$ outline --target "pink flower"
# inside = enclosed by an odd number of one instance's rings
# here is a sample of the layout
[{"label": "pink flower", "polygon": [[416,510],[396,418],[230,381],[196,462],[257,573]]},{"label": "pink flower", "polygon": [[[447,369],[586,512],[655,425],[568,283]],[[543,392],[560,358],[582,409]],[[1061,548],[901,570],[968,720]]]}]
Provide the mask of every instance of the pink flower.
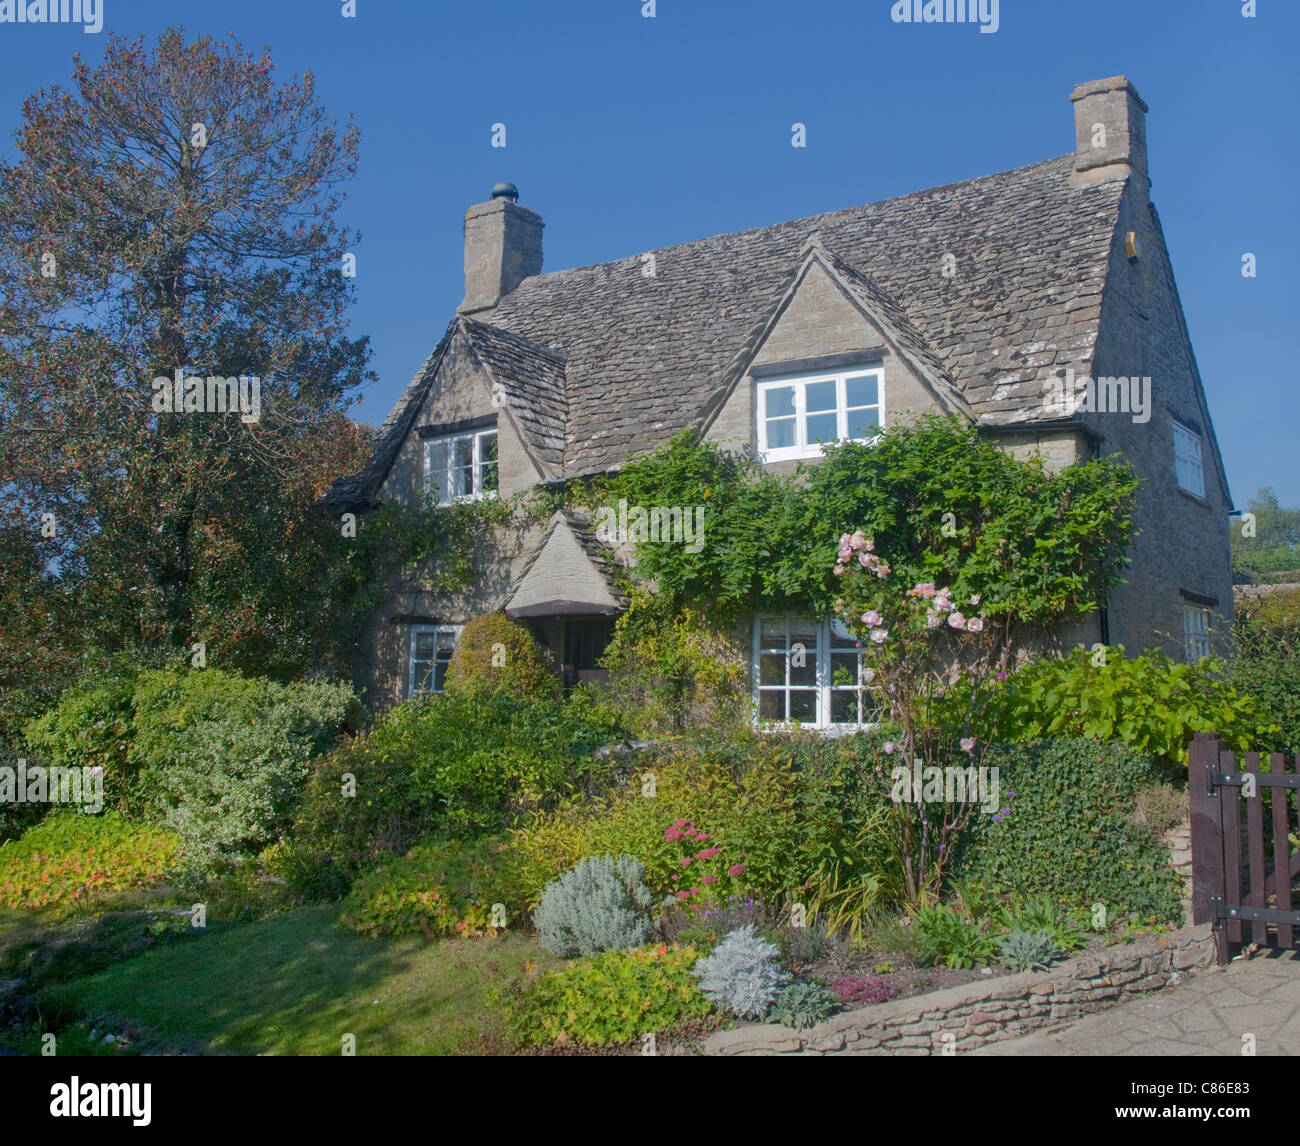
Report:
[{"label": "pink flower", "polygon": [[870,637],[872,641],[878,644],[882,643],[888,639],[888,630],[881,628],[873,628],[870,633]]},{"label": "pink flower", "polygon": [[919,583],[907,591],[906,595],[926,599],[935,597],[935,587],[933,583]]},{"label": "pink flower", "polygon": [[860,679],[865,683],[869,684],[874,681],[876,674],[875,670],[869,667],[863,667],[860,674]]},{"label": "pink flower", "polygon": [[961,750],[968,753],[972,752],[975,745],[975,740],[971,738],[964,738],[959,741]]},{"label": "pink flower", "polygon": [[838,545],[841,550],[847,550],[851,548],[852,542],[852,534],[845,532],[840,535]]},{"label": "pink flower", "polygon": [[868,539],[863,531],[860,529],[854,531],[850,537],[850,544],[852,548],[870,552],[874,547],[873,543]]},{"label": "pink flower", "polygon": [[970,599],[970,604],[977,606],[981,603],[981,594],[973,594]]},{"label": "pink flower", "polygon": [[875,568],[876,575],[881,579],[887,578],[891,571],[891,567],[887,564],[882,562]]},{"label": "pink flower", "polygon": [[691,857],[684,857],[679,861],[684,868],[690,865],[692,861]]},{"label": "pink flower", "polygon": [[853,552],[850,548],[841,548],[838,552],[838,559],[842,562],[846,562],[851,559]]},{"label": "pink flower", "polygon": [[695,858],[699,860],[705,860],[710,859],[719,854],[720,850],[719,848],[715,847],[700,852],[695,855]]},{"label": "pink flower", "polygon": [[665,833],[665,841],[674,842],[682,838],[682,833],[677,827],[668,829]]},{"label": "pink flower", "polygon": [[926,627],[931,629],[939,626],[941,622],[941,618],[939,614],[932,610],[928,610],[926,614]]},{"label": "pink flower", "polygon": [[967,630],[973,633],[978,633],[983,630],[984,624],[982,617],[972,617],[967,620],[966,625]]},{"label": "pink flower", "polygon": [[698,832],[695,838],[696,838],[697,842],[702,842],[710,838],[708,834],[702,832]]},{"label": "pink flower", "polygon": [[867,552],[863,552],[859,554],[859,563],[865,568],[869,567],[876,560],[873,555]]},{"label": "pink flower", "polygon": [[881,614],[874,609],[867,612],[862,615],[862,621],[865,625],[872,626],[877,626],[881,624],[882,618]]},{"label": "pink flower", "polygon": [[891,741],[886,741],[883,745],[883,749],[886,754],[892,754],[895,750],[895,744]]},{"label": "pink flower", "polygon": [[843,576],[846,571],[844,566],[836,564],[832,571],[835,576]]},{"label": "pink flower", "polygon": [[995,679],[999,681],[1004,681],[1008,678],[1009,674],[1004,671],[999,671],[996,675]]},{"label": "pink flower", "polygon": [[949,626],[955,629],[962,629],[965,625],[965,617],[958,611],[952,611],[948,617],[948,622]]},{"label": "pink flower", "polygon": [[716,882],[718,877],[709,875],[702,877],[701,883],[707,885]]},{"label": "pink flower", "polygon": [[729,866],[727,872],[729,876],[734,877],[739,875],[746,870],[747,865],[740,863]]},{"label": "pink flower", "polygon": [[681,891],[676,892],[676,897],[682,900],[689,899],[690,893],[684,890],[679,890]]}]

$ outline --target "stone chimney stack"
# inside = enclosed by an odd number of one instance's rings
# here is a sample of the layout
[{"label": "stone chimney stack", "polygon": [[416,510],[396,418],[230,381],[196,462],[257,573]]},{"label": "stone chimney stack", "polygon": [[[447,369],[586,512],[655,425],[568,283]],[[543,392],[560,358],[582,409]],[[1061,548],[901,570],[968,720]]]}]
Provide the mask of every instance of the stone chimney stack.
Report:
[{"label": "stone chimney stack", "polygon": [[1075,167],[1071,182],[1077,187],[1102,181],[1137,176],[1149,187],[1147,160],[1145,117],[1148,108],[1126,77],[1119,76],[1079,84],[1069,96],[1074,106],[1076,140]]},{"label": "stone chimney stack", "polygon": [[464,224],[465,252],[464,256],[465,298],[458,308],[458,313],[471,314],[492,310],[502,298],[527,277],[541,273],[543,221],[537,213],[518,205],[518,189],[511,183],[498,183],[493,189],[489,201],[472,207],[466,212]]}]

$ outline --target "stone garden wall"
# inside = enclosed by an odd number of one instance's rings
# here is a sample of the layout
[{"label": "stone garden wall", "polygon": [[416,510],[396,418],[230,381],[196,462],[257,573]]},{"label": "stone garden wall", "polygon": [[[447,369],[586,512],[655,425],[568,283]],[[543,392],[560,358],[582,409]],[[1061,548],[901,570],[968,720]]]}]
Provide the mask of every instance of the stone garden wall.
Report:
[{"label": "stone garden wall", "polygon": [[1211,929],[1204,925],[1157,936],[1146,936],[1132,943],[1083,953],[1044,972],[992,978],[912,998],[892,1001],[841,1014],[804,1032],[769,1024],[713,1033],[704,1044],[705,1053],[716,1055],[822,1054],[932,1055],[961,1052],[1073,1020],[1125,998],[1170,987],[1187,975],[1215,962]]}]

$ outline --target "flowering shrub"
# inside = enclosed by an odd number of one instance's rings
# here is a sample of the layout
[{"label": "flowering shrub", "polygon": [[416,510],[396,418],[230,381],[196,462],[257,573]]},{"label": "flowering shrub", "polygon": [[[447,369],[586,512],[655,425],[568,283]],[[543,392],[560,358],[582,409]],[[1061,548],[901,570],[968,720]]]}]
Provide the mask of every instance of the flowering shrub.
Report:
[{"label": "flowering shrub", "polygon": [[848,975],[835,980],[832,984],[832,989],[845,1006],[864,1006],[883,1002],[894,996],[894,987],[885,979],[860,975]]},{"label": "flowering shrub", "polygon": [[682,871],[673,873],[671,878],[676,887],[673,896],[698,915],[723,903],[725,898],[734,903],[736,894],[745,887],[744,875],[749,866],[735,854],[730,854],[721,847],[709,843],[710,835],[697,827],[694,821],[678,818],[664,833],[665,842],[679,845],[682,853],[678,858]]},{"label": "flowering shrub", "polygon": [[127,821],[115,811],[96,816],[64,811],[54,813],[0,851],[0,908],[65,908],[84,904],[98,894],[151,886],[161,881],[172,863],[177,849],[176,835],[160,827]]},{"label": "flowering shrub", "polygon": [[545,972],[511,995],[492,995],[489,1001],[504,1009],[508,1028],[518,1041],[527,1045],[576,1042],[588,1046],[618,1045],[645,1034],[661,1033],[681,1022],[706,1016],[713,1009],[692,977],[690,969],[700,954],[694,947],[659,946],[613,950]]},{"label": "flowering shrub", "polygon": [[[929,786],[917,792],[922,777],[959,759],[963,768],[976,760],[977,739],[966,734],[953,743],[950,690],[955,679],[972,696],[978,696],[978,683],[998,668],[999,643],[980,612],[982,594],[972,593],[965,604],[956,600],[952,589],[925,580],[904,588],[890,584],[892,569],[863,530],[842,534],[832,574],[840,581],[841,593],[834,605],[836,613],[864,644],[863,683],[879,691],[899,732],[897,741],[885,741],[881,750],[890,760],[890,787],[894,804],[892,822],[909,898],[919,901],[937,896],[946,865],[975,812],[976,796],[963,788],[960,793],[942,786],[942,799],[933,799]],[[965,723],[968,728],[975,713],[968,707]]]}]

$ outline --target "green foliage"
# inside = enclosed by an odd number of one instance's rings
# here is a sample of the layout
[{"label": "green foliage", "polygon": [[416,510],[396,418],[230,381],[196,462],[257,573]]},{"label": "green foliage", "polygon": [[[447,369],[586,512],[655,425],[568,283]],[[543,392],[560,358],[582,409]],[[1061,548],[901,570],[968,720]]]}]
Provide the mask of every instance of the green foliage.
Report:
[{"label": "green foliage", "polygon": [[1232,521],[1231,542],[1234,573],[1240,576],[1263,580],[1271,574],[1290,572],[1300,574],[1300,508],[1283,508],[1272,489],[1264,488],[1247,502],[1246,510],[1254,516],[1254,537],[1245,537],[1244,520]]},{"label": "green foliage", "polygon": [[499,842],[485,839],[472,845],[456,840],[433,840],[414,846],[406,855],[391,860],[357,879],[341,907],[340,924],[362,935],[401,937],[422,934],[426,939],[496,932],[491,926],[494,889],[493,859]]},{"label": "green foliage", "polygon": [[1252,744],[1250,748],[1295,754],[1300,753],[1300,590],[1273,592],[1259,599],[1239,601],[1233,632],[1235,650],[1227,671],[1227,680],[1242,693],[1249,695],[1257,701],[1263,715],[1281,727],[1268,741]]},{"label": "green foliage", "polygon": [[1052,963],[1064,958],[1064,952],[1046,931],[1041,930],[1032,932],[1017,927],[998,942],[998,958],[1001,963],[1018,972],[1046,971]]},{"label": "green foliage", "polygon": [[546,663],[540,647],[526,628],[509,620],[503,612],[493,612],[475,619],[465,625],[447,670],[446,691],[454,696],[493,695],[503,692],[525,700],[539,700],[554,696],[559,688],[559,682]]},{"label": "green foliage", "polygon": [[576,1043],[589,1046],[621,1045],[641,1035],[662,1033],[683,1022],[703,1018],[713,1009],[690,973],[700,953],[694,948],[660,946],[608,951],[543,973],[520,993],[493,995],[493,1002],[504,1010],[507,1024],[515,1038],[524,1045]]},{"label": "green foliage", "polygon": [[132,757],[140,766],[139,785],[144,797],[156,803],[181,838],[179,860],[187,880],[197,884],[259,852],[289,827],[308,771],[308,760],[330,745],[359,713],[359,703],[349,687],[314,682],[285,687],[263,679],[248,679],[214,670],[192,671],[165,670],[142,673],[135,687]]},{"label": "green foliage", "polygon": [[172,865],[178,844],[174,834],[162,828],[128,821],[115,811],[94,815],[60,809],[0,850],[0,906],[11,908],[55,908],[61,910],[92,904],[109,894],[158,884]]},{"label": "green foliage", "polygon": [[1090,908],[1097,903],[1105,905],[1109,919],[1135,911],[1141,919],[1155,923],[1178,922],[1182,914],[1176,873],[1169,865],[1168,851],[1148,825],[1136,822],[1131,814],[1137,794],[1159,779],[1159,769],[1151,758],[1122,743],[1073,738],[1048,740],[991,749],[983,762],[998,769],[1003,808],[992,817],[981,817],[968,850],[960,859],[961,874],[998,890]]},{"label": "green foliage", "polygon": [[[587,708],[562,706],[551,700],[530,702],[502,693],[492,696],[427,696],[400,704],[378,719],[368,735],[360,736],[315,761],[292,832],[290,854],[285,861],[292,870],[293,886],[305,898],[329,897],[346,888],[360,866],[394,852],[401,853],[422,838],[433,835],[466,839],[503,829],[531,811],[553,806],[564,794],[603,775],[606,765],[592,760],[592,753],[607,737],[607,727],[587,721]],[[532,905],[508,900],[512,912]],[[535,890],[563,869],[567,864],[547,874]]]},{"label": "green foliage", "polygon": [[628,586],[629,607],[616,621],[613,639],[601,662],[611,675],[605,690],[631,729],[638,735],[650,737],[683,732],[686,728],[710,727],[723,735],[749,716],[743,657],[730,638],[710,627],[700,614],[689,609],[673,610],[671,599]]},{"label": "green foliage", "polygon": [[1170,763],[1186,763],[1188,745],[1197,731],[1216,731],[1238,751],[1256,749],[1272,741],[1278,729],[1253,696],[1241,695],[1231,682],[1220,677],[1224,665],[1213,657],[1191,664],[1178,664],[1157,649],[1127,660],[1122,645],[1105,650],[1104,664],[1096,664],[1097,654],[1076,648],[1066,659],[1046,658],[1019,669],[1005,681],[989,684],[983,716],[987,739],[1020,742],[1046,737],[1081,736],[1100,741],[1117,740]]},{"label": "green foliage", "polygon": [[990,933],[987,922],[968,920],[950,906],[940,904],[920,907],[912,923],[919,959],[923,965],[944,965],[952,969],[961,969],[987,963],[996,953],[996,941]]},{"label": "green foliage", "polygon": [[99,767],[103,769],[103,793],[106,806],[132,811],[130,798],[138,765],[130,756],[132,728],[134,681],[128,677],[103,681],[91,680],[64,693],[57,705],[26,725],[25,738],[35,759],[28,762],[68,768]]},{"label": "green foliage", "polygon": [[531,917],[543,946],[554,955],[563,958],[591,955],[614,948],[637,947],[644,943],[651,928],[649,910],[655,900],[643,881],[645,866],[629,855],[607,856],[587,858],[544,888],[539,906]]},{"label": "green foliage", "polygon": [[1011,932],[1043,933],[1064,952],[1074,951],[1086,945],[1088,938],[1080,918],[1083,913],[1080,909],[1064,910],[1049,900],[1041,898],[1032,898],[1015,903],[999,912],[998,918],[1001,925]]},{"label": "green foliage", "polygon": [[[1063,614],[1091,611],[1115,582],[1129,536],[1137,480],[1126,466],[1110,460],[1088,460],[1052,474],[1039,459],[1018,460],[955,419],[931,416],[891,427],[872,445],[848,443],[827,448],[823,462],[784,476],[767,473],[756,462],[732,456],[686,431],[649,456],[632,461],[593,494],[608,505],[623,497],[633,504],[704,505],[707,542],[697,554],[680,545],[646,542],[636,544],[636,578],[654,582],[662,593],[707,607],[712,619],[726,621],[751,608],[807,609],[828,615],[837,592],[828,557],[839,533],[864,528],[908,584],[929,581],[951,586],[958,600],[982,592],[989,618],[1029,624],[1055,624]],[[944,535],[945,523],[956,520],[956,535]]]},{"label": "green foliage", "polygon": [[814,980],[792,982],[778,995],[769,1017],[770,1021],[796,1029],[805,1029],[827,1020],[840,1003],[839,996],[829,988]]}]

